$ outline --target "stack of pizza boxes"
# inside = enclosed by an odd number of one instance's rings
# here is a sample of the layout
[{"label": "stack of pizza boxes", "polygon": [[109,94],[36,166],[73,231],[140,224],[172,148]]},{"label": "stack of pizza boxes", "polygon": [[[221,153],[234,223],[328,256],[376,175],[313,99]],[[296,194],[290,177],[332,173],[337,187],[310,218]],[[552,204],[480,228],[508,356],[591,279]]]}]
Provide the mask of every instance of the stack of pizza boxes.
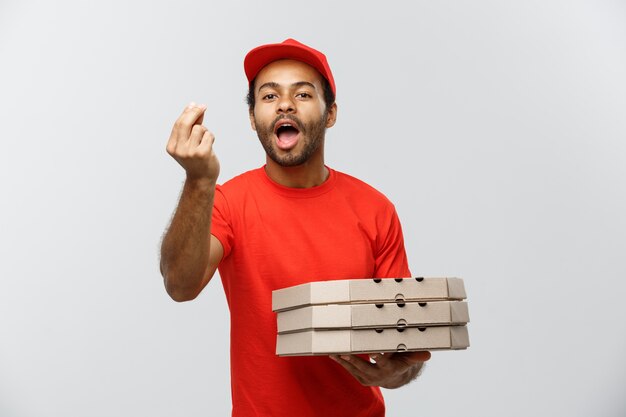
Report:
[{"label": "stack of pizza boxes", "polygon": [[283,356],[321,355],[455,349],[466,349],[469,345],[467,325],[469,318],[463,281],[458,278],[418,278],[360,279],[313,282],[273,291],[272,296],[272,308],[277,314],[277,340],[276,355]]}]

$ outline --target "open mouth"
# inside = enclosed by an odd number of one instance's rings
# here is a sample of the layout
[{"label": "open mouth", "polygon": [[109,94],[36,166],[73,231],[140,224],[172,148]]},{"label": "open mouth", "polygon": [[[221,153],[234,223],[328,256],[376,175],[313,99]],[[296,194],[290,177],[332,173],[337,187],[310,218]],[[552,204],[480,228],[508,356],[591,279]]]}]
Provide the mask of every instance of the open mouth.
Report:
[{"label": "open mouth", "polygon": [[286,119],[276,122],[274,131],[277,139],[276,143],[280,149],[287,150],[293,148],[298,142],[300,130],[297,126],[296,122]]}]

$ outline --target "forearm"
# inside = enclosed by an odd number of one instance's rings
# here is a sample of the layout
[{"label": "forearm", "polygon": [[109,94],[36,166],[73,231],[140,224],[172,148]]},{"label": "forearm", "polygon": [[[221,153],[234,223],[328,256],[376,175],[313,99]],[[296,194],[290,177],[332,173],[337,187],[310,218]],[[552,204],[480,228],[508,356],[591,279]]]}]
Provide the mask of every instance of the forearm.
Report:
[{"label": "forearm", "polygon": [[215,189],[215,181],[206,179],[196,180],[187,179],[184,184],[179,203],[162,243],[160,265],[167,292],[175,301],[185,301],[195,298],[201,290],[204,276],[209,262],[211,219]]}]

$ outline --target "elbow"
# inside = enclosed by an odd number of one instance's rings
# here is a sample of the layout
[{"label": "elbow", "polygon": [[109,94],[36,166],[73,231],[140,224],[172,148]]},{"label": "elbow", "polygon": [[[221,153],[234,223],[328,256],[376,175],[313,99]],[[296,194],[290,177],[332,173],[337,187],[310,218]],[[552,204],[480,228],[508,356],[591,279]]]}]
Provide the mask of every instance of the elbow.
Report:
[{"label": "elbow", "polygon": [[168,273],[162,270],[162,274],[164,279],[164,283],[166,291],[170,298],[177,302],[184,302],[194,300],[198,296],[200,292],[198,288],[192,287],[185,285],[180,284],[180,280],[178,280],[174,277],[172,273]]},{"label": "elbow", "polygon": [[173,288],[170,286],[166,286],[166,290],[171,299],[177,302],[182,302],[191,301],[195,299],[200,293],[196,291],[191,291],[183,289],[177,288]]}]

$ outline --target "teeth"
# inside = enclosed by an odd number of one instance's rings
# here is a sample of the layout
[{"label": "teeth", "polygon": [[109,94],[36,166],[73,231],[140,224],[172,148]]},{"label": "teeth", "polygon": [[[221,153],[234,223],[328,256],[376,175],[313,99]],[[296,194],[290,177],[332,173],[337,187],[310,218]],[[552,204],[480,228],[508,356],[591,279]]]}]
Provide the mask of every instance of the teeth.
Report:
[{"label": "teeth", "polygon": [[277,126],[276,130],[277,130],[283,127],[294,127],[293,124],[289,123],[283,123],[285,124],[281,124]]}]

